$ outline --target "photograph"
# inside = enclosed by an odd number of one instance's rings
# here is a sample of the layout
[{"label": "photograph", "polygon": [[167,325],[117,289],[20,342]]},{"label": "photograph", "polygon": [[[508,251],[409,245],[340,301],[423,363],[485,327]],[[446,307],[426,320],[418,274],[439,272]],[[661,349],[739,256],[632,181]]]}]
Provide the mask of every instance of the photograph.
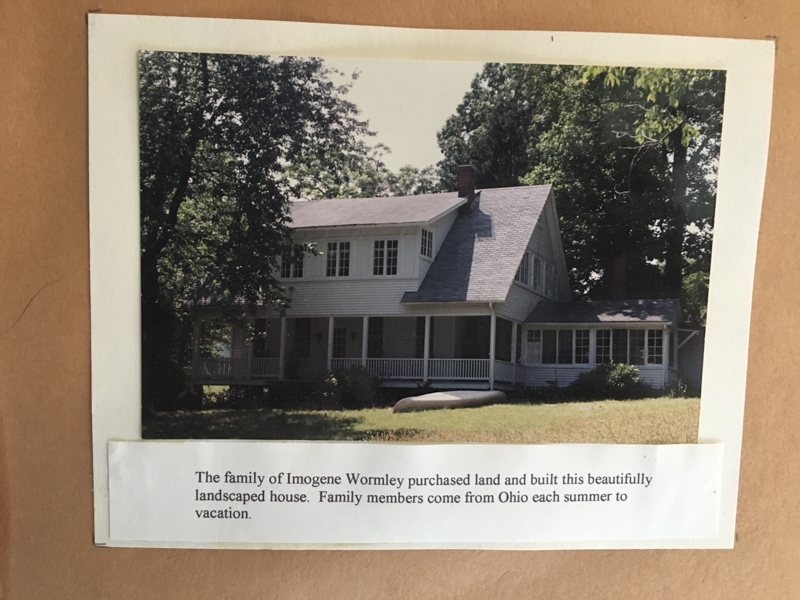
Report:
[{"label": "photograph", "polygon": [[139,180],[141,247],[142,438],[151,439],[333,440],[443,443],[520,443],[695,444],[697,440],[726,71],[681,68],[356,59],[177,52],[139,51]]}]

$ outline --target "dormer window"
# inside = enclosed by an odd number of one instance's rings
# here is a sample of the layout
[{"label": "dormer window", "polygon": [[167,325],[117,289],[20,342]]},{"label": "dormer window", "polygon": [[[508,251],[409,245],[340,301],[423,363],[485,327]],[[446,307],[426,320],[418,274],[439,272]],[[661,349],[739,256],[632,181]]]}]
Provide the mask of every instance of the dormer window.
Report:
[{"label": "dormer window", "polygon": [[421,243],[421,248],[420,252],[422,256],[432,258],[433,250],[433,232],[422,228]]},{"label": "dormer window", "polygon": [[526,252],[523,255],[523,256],[514,279],[518,282],[526,286],[530,285],[530,253]]},{"label": "dormer window", "polygon": [[399,245],[398,240],[376,240],[374,244],[373,275],[396,275],[398,263],[398,251]]},{"label": "dormer window", "polygon": [[338,276],[342,277],[349,276],[350,256],[350,242],[329,242],[327,245],[326,268],[326,276],[331,277]]}]

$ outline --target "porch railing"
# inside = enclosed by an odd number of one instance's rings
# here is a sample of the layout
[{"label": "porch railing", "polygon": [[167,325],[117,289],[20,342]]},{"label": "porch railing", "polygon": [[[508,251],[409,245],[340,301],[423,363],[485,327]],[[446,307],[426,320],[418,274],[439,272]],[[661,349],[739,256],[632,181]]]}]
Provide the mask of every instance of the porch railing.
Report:
[{"label": "porch railing", "polygon": [[[202,358],[197,360],[194,370],[194,376],[197,381],[227,381],[274,378],[279,376],[280,358]],[[453,359],[435,358],[428,361],[428,380],[477,381],[486,381],[489,377],[489,359]],[[371,358],[366,361],[367,370],[373,375],[383,379],[406,380],[422,380],[424,376],[424,359],[388,358]],[[494,381],[512,383],[522,383],[524,379],[524,370],[523,366],[495,360]],[[362,358],[333,358],[331,365],[333,370],[344,369],[362,364]]]},{"label": "porch railing", "polygon": [[362,358],[332,358],[332,370],[345,369],[356,366],[361,366],[362,362]]},{"label": "porch railing", "polygon": [[450,380],[484,380],[489,378],[489,359],[429,359],[428,375],[429,379]]},{"label": "porch railing", "polygon": [[280,358],[253,358],[251,361],[251,376],[256,378],[269,377],[278,377],[280,366]]},{"label": "porch railing", "polygon": [[260,378],[277,377],[279,370],[279,358],[255,358],[251,359],[245,358],[234,359],[228,358],[199,358],[195,365],[194,374],[195,380],[244,380],[252,378]]},{"label": "porch railing", "polygon": [[381,358],[379,359],[367,359],[367,368],[372,375],[385,379],[422,379],[424,370],[424,359],[411,359]]}]

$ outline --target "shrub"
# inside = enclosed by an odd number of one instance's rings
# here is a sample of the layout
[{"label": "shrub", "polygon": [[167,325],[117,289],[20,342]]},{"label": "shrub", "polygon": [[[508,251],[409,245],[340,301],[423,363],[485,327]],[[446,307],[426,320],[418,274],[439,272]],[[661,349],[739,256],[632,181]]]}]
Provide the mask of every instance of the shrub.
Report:
[{"label": "shrub", "polygon": [[650,388],[639,381],[638,370],[635,366],[618,363],[600,364],[591,371],[581,374],[574,382],[567,386],[570,393],[583,399],[628,399],[646,396]]},{"label": "shrub", "polygon": [[257,386],[231,385],[205,394],[203,401],[203,408],[210,409],[237,409],[263,407],[265,400],[265,391],[263,387]]},{"label": "shrub", "polygon": [[346,409],[357,409],[375,406],[380,402],[379,388],[380,380],[369,373],[367,369],[361,366],[354,366],[337,370],[327,375],[319,386],[319,394],[334,406],[340,406]]}]

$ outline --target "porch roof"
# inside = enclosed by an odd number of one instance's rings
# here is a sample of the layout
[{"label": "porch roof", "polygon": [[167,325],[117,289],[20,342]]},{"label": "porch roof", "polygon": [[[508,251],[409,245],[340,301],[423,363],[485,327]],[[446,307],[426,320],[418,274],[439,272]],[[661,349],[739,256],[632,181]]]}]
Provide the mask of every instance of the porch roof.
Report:
[{"label": "porch roof", "polygon": [[294,229],[333,227],[425,224],[465,203],[466,198],[459,198],[457,192],[435,194],[425,194],[413,196],[368,198],[353,198],[331,199],[293,202],[291,208],[292,222],[290,226]]},{"label": "porch roof", "polygon": [[402,303],[475,302],[503,302],[506,298],[523,255],[551,191],[551,185],[487,189],[481,190],[477,195],[473,211],[457,217],[417,292],[405,292]]},{"label": "porch roof", "polygon": [[557,302],[553,301],[543,301],[538,304],[526,319],[526,323],[558,324],[579,323],[672,323],[677,324],[680,316],[680,305],[678,299],[647,299],[645,300],[592,301]]}]

